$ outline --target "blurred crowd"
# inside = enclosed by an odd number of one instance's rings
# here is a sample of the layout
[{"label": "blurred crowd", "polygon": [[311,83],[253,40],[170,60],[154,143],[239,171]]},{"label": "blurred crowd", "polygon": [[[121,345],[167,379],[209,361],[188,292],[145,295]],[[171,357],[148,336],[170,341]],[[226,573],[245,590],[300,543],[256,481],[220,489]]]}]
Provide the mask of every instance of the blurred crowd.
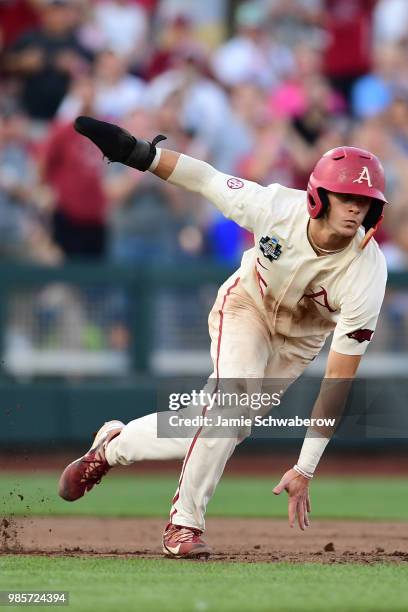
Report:
[{"label": "blurred crowd", "polygon": [[221,216],[212,205],[193,194],[182,191],[150,175],[104,161],[94,145],[73,131],[72,120],[81,113],[122,125],[136,135],[151,140],[158,132],[168,136],[164,146],[204,159],[223,171],[265,184],[277,182],[305,190],[310,172],[321,153],[343,143],[367,148],[379,156],[385,168],[390,206],[378,237],[392,271],[408,269],[408,0],[255,0],[250,2],[173,0],[0,0],[0,257],[55,265],[77,257],[133,264],[148,260],[175,261],[203,258],[236,265],[244,248],[251,246],[251,236]]}]

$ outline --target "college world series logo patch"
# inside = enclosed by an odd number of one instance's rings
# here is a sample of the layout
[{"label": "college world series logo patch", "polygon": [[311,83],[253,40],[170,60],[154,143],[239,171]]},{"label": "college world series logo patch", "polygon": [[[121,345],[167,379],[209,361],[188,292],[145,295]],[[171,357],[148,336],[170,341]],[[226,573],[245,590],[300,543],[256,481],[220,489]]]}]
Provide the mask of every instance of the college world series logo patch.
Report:
[{"label": "college world series logo patch", "polygon": [[277,260],[281,254],[282,250],[282,247],[279,243],[278,238],[265,236],[260,239],[259,246],[261,251],[266,258],[271,261]]}]

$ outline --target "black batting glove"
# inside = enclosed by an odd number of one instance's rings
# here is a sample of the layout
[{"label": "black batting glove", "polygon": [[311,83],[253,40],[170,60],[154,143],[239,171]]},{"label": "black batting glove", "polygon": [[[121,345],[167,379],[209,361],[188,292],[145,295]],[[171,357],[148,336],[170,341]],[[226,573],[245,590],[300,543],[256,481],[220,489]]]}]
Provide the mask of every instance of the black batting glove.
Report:
[{"label": "black batting glove", "polygon": [[74,123],[74,127],[76,131],[90,139],[102,152],[105,157],[111,162],[118,162],[137,169],[141,171],[146,171],[150,166],[156,154],[156,144],[161,141],[167,138],[160,134],[155,137],[152,142],[137,139],[126,130],[116,125],[85,116],[78,116]]}]

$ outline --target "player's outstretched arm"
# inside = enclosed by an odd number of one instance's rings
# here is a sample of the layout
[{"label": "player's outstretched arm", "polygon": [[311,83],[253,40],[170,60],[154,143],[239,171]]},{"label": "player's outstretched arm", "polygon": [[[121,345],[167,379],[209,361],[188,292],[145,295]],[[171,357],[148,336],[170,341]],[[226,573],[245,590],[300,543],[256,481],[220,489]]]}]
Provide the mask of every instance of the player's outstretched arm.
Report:
[{"label": "player's outstretched arm", "polygon": [[[274,494],[278,495],[285,490],[288,494],[288,505],[289,525],[293,527],[297,516],[299,527],[303,530],[310,525],[308,514],[311,510],[309,484],[320,459],[342,416],[351,384],[361,359],[361,355],[347,355],[331,350],[329,354],[325,375],[311,415],[311,419],[322,419],[323,426],[314,426],[308,428],[297,464],[283,475],[282,479],[273,490]],[[334,418],[334,425],[328,424]]]},{"label": "player's outstretched arm", "polygon": [[74,123],[74,127],[77,132],[91,140],[101,151],[110,162],[118,162],[141,171],[149,170],[162,179],[167,180],[174,170],[180,157],[180,153],[165,149],[157,149],[156,145],[167,138],[160,134],[155,137],[152,142],[137,138],[124,129],[116,125],[86,116],[78,116]]},{"label": "player's outstretched arm", "polygon": [[208,163],[177,152],[155,147],[166,136],[158,135],[151,142],[137,138],[119,126],[89,117],[79,116],[74,123],[75,130],[92,141],[109,161],[121,163],[141,171],[149,170],[160,178],[190,191],[199,193],[216,205],[224,215],[250,231],[254,231],[256,224],[260,222],[263,212],[261,204],[267,194],[268,202],[264,210],[270,210],[270,190],[250,181],[244,181],[218,171]]},{"label": "player's outstretched arm", "polygon": [[[166,180],[172,175],[181,156],[178,152],[165,149],[158,149],[156,145],[167,138],[159,133],[151,142],[137,138],[124,129],[116,125],[86,116],[78,116],[74,123],[74,127],[77,132],[91,140],[101,151],[104,156],[111,162],[118,162],[141,171],[149,170],[160,178]],[[178,183],[182,186],[198,192],[211,173],[216,173],[216,170],[206,163],[187,156],[183,156],[187,160]]]},{"label": "player's outstretched arm", "polygon": [[[116,125],[86,116],[78,116],[74,123],[74,127],[77,132],[91,140],[101,151],[104,156],[111,162],[118,162],[141,171],[149,170],[161,179],[166,180],[174,174],[171,182],[190,190],[203,193],[210,180],[219,173],[210,164],[170,150],[155,147],[159,142],[167,138],[159,133],[151,142],[137,138],[124,129]],[[183,163],[179,163],[181,156]],[[178,165],[177,173],[174,172]]]}]

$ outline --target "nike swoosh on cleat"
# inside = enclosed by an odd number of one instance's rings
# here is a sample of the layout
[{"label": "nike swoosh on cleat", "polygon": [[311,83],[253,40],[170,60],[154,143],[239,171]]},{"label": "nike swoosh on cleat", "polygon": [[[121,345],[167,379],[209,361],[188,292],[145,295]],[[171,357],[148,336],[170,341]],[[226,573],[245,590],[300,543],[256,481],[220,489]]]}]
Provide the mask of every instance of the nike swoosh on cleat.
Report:
[{"label": "nike swoosh on cleat", "polygon": [[165,548],[170,552],[175,555],[177,555],[179,552],[181,544],[177,545],[176,547],[172,547],[168,545],[165,544]]}]

